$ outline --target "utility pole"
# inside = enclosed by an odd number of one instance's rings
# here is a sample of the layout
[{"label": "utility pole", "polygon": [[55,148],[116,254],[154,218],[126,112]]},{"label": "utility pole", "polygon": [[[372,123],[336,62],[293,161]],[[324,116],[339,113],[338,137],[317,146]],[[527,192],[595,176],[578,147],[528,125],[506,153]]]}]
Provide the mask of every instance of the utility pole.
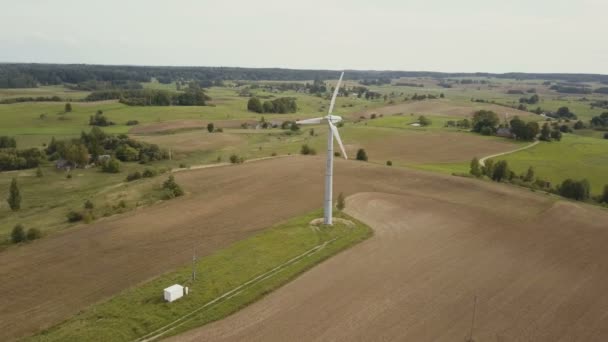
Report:
[{"label": "utility pole", "polygon": [[474,342],[473,337],[473,330],[475,321],[476,311],[477,300],[477,296],[474,297],[474,302],[472,318],[470,330],[468,340],[467,338],[467,342]]},{"label": "utility pole", "polygon": [[195,281],[196,279],[196,249],[194,249],[193,252],[193,260],[192,277],[192,281]]}]

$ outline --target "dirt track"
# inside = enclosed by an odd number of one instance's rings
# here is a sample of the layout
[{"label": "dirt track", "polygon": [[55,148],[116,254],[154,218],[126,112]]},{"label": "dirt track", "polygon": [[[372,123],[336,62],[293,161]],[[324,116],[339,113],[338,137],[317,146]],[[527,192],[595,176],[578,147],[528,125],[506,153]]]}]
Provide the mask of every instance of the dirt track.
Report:
[{"label": "dirt track", "polygon": [[[232,338],[280,339],[284,337],[331,339],[349,338],[348,331],[361,333],[361,337],[379,336],[398,337],[403,335],[432,339],[434,333],[456,334],[460,340],[474,292],[480,296],[479,332],[484,331],[518,334],[599,331],[608,302],[605,296],[608,233],[603,225],[608,215],[597,209],[565,204],[555,207],[546,197],[510,187],[461,178],[431,174],[352,161],[336,160],[335,189],[348,195],[359,192],[376,192],[406,196],[369,201],[374,195],[359,195],[350,200],[351,212],[378,228],[376,237],[330,260],[240,313],[197,332],[203,335]],[[199,255],[205,255],[281,220],[318,208],[322,202],[323,158],[319,156],[273,159],[236,166],[220,167],[177,173],[176,179],[190,193],[186,197],[75,229],[0,253],[0,341],[32,333],[67,318],[87,306],[117,293],[122,290],[189,262],[195,244]],[[370,211],[365,203],[377,203],[378,211]],[[570,328],[564,323],[579,324],[580,329]],[[383,217],[392,205],[388,221]],[[377,224],[384,221],[389,229]]]}]

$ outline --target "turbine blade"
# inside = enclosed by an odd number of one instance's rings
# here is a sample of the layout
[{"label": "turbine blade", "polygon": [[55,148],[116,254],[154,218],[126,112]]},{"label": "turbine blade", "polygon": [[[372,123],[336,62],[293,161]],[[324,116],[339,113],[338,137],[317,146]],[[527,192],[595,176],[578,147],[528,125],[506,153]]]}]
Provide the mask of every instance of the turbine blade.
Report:
[{"label": "turbine blade", "polygon": [[329,125],[337,142],[338,142],[340,148],[344,159],[348,159],[346,154],[345,149],[341,140],[337,127],[330,122],[332,121],[329,121]]},{"label": "turbine blade", "polygon": [[344,72],[342,72],[334,91],[330,104],[328,115],[332,115],[330,114],[334,111],[333,110],[338,92],[339,92],[339,88],[343,78]]},{"label": "turbine blade", "polygon": [[324,117],[319,117],[317,118],[306,119],[302,120],[296,121],[297,124],[320,124]]}]

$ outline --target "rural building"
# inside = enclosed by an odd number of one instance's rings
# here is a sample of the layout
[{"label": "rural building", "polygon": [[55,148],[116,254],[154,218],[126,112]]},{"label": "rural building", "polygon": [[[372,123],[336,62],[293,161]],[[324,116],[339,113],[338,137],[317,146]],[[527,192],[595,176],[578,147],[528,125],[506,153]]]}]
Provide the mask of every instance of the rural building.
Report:
[{"label": "rural building", "polygon": [[184,287],[180,285],[176,284],[164,289],[164,299],[169,302],[172,302],[184,296]]},{"label": "rural building", "polygon": [[510,128],[502,127],[500,128],[498,128],[496,135],[502,137],[514,139],[515,137],[516,136],[512,133]]}]

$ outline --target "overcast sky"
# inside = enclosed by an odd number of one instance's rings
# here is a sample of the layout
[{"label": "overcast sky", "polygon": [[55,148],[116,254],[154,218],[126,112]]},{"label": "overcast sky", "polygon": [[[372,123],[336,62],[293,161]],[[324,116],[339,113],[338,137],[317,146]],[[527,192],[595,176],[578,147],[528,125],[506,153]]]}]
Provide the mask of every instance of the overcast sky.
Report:
[{"label": "overcast sky", "polygon": [[533,72],[608,73],[608,0],[386,0],[350,1],[290,0],[221,1],[191,0],[160,1],[156,0],[106,0],[102,1],[70,0],[0,0],[0,62],[28,62],[161,65],[270,67],[340,69],[417,70],[457,72]]}]

